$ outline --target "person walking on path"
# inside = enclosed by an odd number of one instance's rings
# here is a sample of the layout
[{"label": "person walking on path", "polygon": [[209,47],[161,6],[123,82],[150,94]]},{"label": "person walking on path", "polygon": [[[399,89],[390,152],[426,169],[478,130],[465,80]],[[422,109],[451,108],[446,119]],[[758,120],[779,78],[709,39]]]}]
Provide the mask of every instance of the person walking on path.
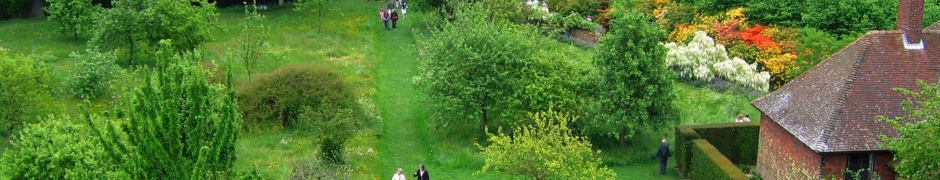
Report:
[{"label": "person walking on path", "polygon": [[426,170],[424,165],[423,164],[419,166],[419,170],[412,176],[417,177],[417,180],[429,180],[429,176],[427,171]]},{"label": "person walking on path", "polygon": [[394,0],[389,0],[387,6],[387,12],[385,13],[390,14],[391,14],[392,10],[393,12],[396,7],[395,2]]},{"label": "person walking on path", "polygon": [[660,174],[661,174],[665,175],[667,171],[666,168],[667,168],[667,164],[668,158],[672,156],[671,155],[666,139],[662,139],[662,143],[659,148],[657,152],[657,157],[659,157],[660,163]]},{"label": "person walking on path", "polygon": [[392,28],[393,29],[397,29],[397,22],[399,18],[399,16],[397,12],[397,11],[392,10],[391,12]]},{"label": "person walking on path", "polygon": [[406,180],[405,175],[404,176],[401,168],[398,168],[396,173],[393,175],[392,180]]},{"label": "person walking on path", "polygon": [[401,18],[404,19],[406,14],[407,8],[408,8],[407,1],[405,0],[401,0]]},{"label": "person walking on path", "polygon": [[385,26],[386,30],[388,30],[389,29],[389,25],[388,20],[389,20],[387,15],[387,11],[381,8],[379,10],[380,16]]}]

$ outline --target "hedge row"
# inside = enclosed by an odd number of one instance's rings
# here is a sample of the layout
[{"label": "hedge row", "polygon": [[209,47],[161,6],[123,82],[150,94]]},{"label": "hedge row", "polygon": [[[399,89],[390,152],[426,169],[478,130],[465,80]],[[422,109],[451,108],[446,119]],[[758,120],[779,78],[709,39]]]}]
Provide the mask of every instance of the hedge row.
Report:
[{"label": "hedge row", "polygon": [[691,147],[692,151],[691,164],[687,173],[691,180],[700,179],[710,180],[717,179],[722,179],[745,180],[749,178],[717,149],[706,140],[702,139],[692,140]]},{"label": "hedge row", "polygon": [[699,139],[700,137],[693,129],[686,126],[679,126],[676,130],[676,147],[675,156],[677,164],[681,170],[686,171],[691,163],[691,156],[692,148],[689,146],[692,146],[692,140]]},{"label": "hedge row", "polygon": [[696,178],[696,175],[690,173],[690,167],[698,167],[703,165],[697,163],[693,160],[695,145],[693,142],[698,139],[703,139],[708,141],[713,148],[716,147],[718,153],[734,164],[743,164],[752,165],[756,164],[758,148],[759,132],[759,122],[752,122],[750,123],[733,123],[706,125],[690,126],[680,126],[676,128],[676,149],[675,154],[677,163],[680,169],[689,177]]},{"label": "hedge row", "polygon": [[759,126],[756,121],[749,123],[736,123],[712,125],[700,126],[693,129],[700,137],[709,141],[713,146],[717,147],[720,152],[735,164],[740,164],[755,165],[757,160],[757,156],[759,141]]}]

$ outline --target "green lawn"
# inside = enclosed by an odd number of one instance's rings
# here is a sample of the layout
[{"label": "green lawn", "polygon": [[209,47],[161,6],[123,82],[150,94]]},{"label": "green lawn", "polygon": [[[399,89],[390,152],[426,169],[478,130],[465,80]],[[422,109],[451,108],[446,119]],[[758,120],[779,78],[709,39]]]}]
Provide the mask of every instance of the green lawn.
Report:
[{"label": "green lawn", "polygon": [[[398,168],[402,168],[408,173],[414,172],[419,164],[426,164],[431,175],[438,179],[497,179],[491,174],[477,174],[484,162],[473,142],[483,140],[445,137],[428,126],[428,106],[420,101],[424,96],[413,85],[412,78],[416,73],[418,63],[414,45],[416,33],[426,33],[430,16],[413,10],[400,22],[398,30],[385,30],[376,11],[383,3],[362,1],[333,1],[331,7],[321,20],[309,13],[292,11],[290,7],[273,8],[261,13],[269,17],[263,22],[270,27],[269,55],[256,71],[263,73],[285,65],[311,63],[325,64],[340,70],[354,86],[361,104],[378,119],[348,142],[345,152],[354,171],[354,179],[386,179]],[[238,171],[256,170],[265,176],[275,179],[286,179],[291,173],[291,165],[317,153],[317,147],[309,134],[276,129],[241,133],[237,149],[238,157],[235,167]],[[42,19],[0,21],[0,45],[14,53],[27,54],[46,54],[36,57],[52,63],[55,80],[62,83],[67,71],[72,70],[72,60],[67,56],[70,52],[84,50],[86,38],[76,42],[67,36],[54,33],[52,24]],[[753,97],[723,93],[679,83],[676,90],[679,96],[677,103],[682,115],[680,124],[701,124],[731,122],[737,113],[749,113],[756,120],[759,112],[749,105]],[[220,9],[220,28],[213,35],[214,41],[206,44],[209,59],[217,64],[225,63],[224,53],[237,47],[238,23],[242,16],[241,8]],[[665,176],[659,174],[655,160],[647,159],[631,165],[610,167],[618,173],[618,179],[679,179],[674,171]],[[67,98],[56,98],[67,113],[74,114],[78,101]],[[591,58],[591,51],[557,43],[583,59]],[[248,79],[242,64],[234,62],[236,80],[243,82]],[[671,137],[671,128],[661,133]],[[0,154],[7,145],[0,142]],[[318,21],[323,23],[322,29],[318,30]],[[602,156],[613,160],[619,156]]]}]

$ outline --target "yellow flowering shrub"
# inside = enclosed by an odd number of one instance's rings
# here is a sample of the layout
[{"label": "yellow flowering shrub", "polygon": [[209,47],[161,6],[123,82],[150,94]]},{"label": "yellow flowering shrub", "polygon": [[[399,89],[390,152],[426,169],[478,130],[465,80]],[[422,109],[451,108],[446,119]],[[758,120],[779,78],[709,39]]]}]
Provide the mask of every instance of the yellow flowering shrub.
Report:
[{"label": "yellow flowering shrub", "polygon": [[670,33],[668,39],[671,42],[675,42],[684,44],[689,38],[691,36],[695,33],[694,32],[699,30],[697,27],[689,25],[682,25]]},{"label": "yellow flowering shrub", "polygon": [[764,65],[766,70],[770,71],[772,75],[776,76],[784,74],[789,70],[794,68],[793,63],[796,59],[796,55],[792,53],[784,52],[782,48],[778,47],[771,48],[767,48],[763,49],[758,55],[756,61]]}]

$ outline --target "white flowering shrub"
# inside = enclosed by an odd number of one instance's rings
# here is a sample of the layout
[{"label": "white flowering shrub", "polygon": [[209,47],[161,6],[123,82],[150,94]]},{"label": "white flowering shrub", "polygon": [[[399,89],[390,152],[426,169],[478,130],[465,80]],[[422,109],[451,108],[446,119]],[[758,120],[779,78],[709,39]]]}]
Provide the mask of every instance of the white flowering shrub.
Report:
[{"label": "white flowering shrub", "polygon": [[717,43],[703,31],[696,31],[694,37],[688,44],[684,46],[671,42],[664,45],[668,50],[667,55],[665,60],[668,67],[678,70],[680,76],[703,80],[707,81],[714,77],[720,77],[726,79],[739,85],[763,91],[768,89],[770,74],[765,71],[757,71],[756,64],[749,64],[739,57],[731,58],[723,45]]}]

